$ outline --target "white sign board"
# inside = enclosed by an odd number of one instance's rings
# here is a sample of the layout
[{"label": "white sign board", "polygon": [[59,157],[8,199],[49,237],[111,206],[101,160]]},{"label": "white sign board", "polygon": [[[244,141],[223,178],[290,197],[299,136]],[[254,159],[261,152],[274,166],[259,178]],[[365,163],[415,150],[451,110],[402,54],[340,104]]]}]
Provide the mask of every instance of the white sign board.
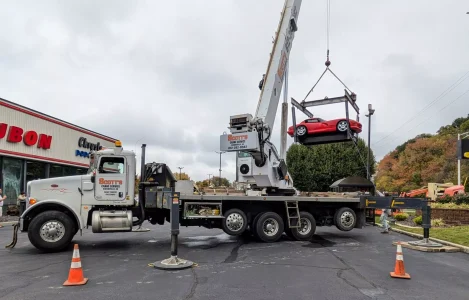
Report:
[{"label": "white sign board", "polygon": [[235,151],[244,151],[255,150],[259,151],[259,141],[257,132],[245,132],[243,133],[229,134],[225,134],[220,136],[220,151],[228,151],[226,152]]}]

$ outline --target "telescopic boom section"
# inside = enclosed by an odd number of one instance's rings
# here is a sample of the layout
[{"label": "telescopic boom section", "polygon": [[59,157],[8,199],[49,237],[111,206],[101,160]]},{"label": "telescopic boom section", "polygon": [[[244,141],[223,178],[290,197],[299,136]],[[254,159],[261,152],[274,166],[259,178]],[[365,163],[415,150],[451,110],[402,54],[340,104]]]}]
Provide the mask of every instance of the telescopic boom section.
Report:
[{"label": "telescopic boom section", "polygon": [[278,27],[265,77],[263,83],[262,89],[255,115],[255,119],[262,120],[263,124],[268,126],[272,131],[277,111],[287,64],[295,33],[298,29],[297,22],[300,8],[302,0],[287,0],[284,7]]},{"label": "telescopic boom section", "polygon": [[269,142],[274,124],[279,102],[281,92],[294,36],[298,28],[297,23],[300,8],[302,0],[286,0],[277,29],[275,38],[266,73],[260,85],[261,92],[255,115],[249,114],[242,114],[230,116],[230,135],[225,134],[220,137],[220,150],[229,152],[234,151],[247,151],[255,158],[258,165],[262,166],[265,161],[265,149],[264,144]]}]

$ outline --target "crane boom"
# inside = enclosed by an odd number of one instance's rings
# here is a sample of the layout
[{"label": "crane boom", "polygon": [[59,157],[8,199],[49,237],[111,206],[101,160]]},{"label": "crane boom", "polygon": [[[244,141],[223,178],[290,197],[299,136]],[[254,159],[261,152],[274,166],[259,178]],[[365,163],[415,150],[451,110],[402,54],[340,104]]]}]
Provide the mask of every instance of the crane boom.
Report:
[{"label": "crane boom", "polygon": [[267,190],[267,194],[293,195],[297,192],[293,187],[293,183],[289,175],[285,161],[278,153],[275,147],[270,141],[277,111],[283,83],[285,79],[288,62],[294,36],[298,28],[297,21],[302,0],[286,0],[281,15],[265,75],[259,86],[261,91],[255,115],[247,114],[234,115],[230,117],[230,134],[223,133],[220,137],[220,151],[238,152],[237,163],[237,174],[240,182],[249,183],[253,190]]},{"label": "crane boom", "polygon": [[255,119],[261,119],[265,125],[269,126],[271,131],[274,125],[284,78],[286,68],[295,33],[298,29],[297,22],[300,8],[302,0],[286,0],[284,6],[279,24],[276,32],[276,36],[273,44],[272,51],[263,84],[258,104],[255,115]]}]

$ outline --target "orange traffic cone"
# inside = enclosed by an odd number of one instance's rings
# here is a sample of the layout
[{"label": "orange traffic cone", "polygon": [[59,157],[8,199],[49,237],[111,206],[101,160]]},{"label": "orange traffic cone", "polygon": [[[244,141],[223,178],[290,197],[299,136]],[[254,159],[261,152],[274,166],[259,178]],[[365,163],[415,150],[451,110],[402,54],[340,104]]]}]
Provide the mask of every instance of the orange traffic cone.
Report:
[{"label": "orange traffic cone", "polygon": [[68,278],[63,284],[64,286],[68,286],[83,285],[87,283],[88,279],[89,278],[84,278],[80,257],[78,244],[75,244],[74,247],[73,255],[70,269]]},{"label": "orange traffic cone", "polygon": [[409,274],[405,272],[404,262],[402,248],[401,244],[398,243],[397,245],[396,260],[394,272],[390,272],[391,277],[398,278],[410,279],[411,278]]}]

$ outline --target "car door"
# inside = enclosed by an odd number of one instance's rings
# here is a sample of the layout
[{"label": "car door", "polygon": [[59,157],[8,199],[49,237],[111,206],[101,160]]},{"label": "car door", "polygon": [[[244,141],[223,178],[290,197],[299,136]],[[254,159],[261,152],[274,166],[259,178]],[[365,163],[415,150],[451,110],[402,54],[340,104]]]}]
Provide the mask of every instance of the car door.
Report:
[{"label": "car door", "polygon": [[114,156],[103,156],[99,158],[95,181],[95,199],[103,201],[117,201],[124,200],[127,194],[126,175],[126,164],[125,157],[112,155]]},{"label": "car door", "polygon": [[308,119],[303,122],[305,123],[307,128],[308,128],[308,132],[309,134],[318,132],[318,120],[313,118],[314,119]]}]

